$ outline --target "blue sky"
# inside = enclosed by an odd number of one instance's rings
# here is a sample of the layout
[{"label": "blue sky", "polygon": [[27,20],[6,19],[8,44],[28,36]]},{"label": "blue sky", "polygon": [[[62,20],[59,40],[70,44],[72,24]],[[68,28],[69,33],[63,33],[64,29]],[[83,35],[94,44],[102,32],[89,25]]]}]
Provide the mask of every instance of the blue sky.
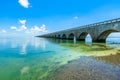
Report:
[{"label": "blue sky", "polygon": [[25,34],[29,35],[33,34],[34,35],[57,31],[75,27],[83,25],[97,22],[111,19],[120,17],[120,0],[11,0],[13,1],[7,0],[1,0],[0,5],[0,33],[4,34],[5,35],[21,35]]}]

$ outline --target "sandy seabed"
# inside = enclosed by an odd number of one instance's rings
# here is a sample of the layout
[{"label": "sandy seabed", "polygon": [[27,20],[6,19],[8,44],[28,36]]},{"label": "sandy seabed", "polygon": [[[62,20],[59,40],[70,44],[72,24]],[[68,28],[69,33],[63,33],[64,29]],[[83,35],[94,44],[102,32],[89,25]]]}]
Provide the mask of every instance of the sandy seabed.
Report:
[{"label": "sandy seabed", "polygon": [[104,61],[97,60],[93,58],[87,57],[80,57],[79,59],[67,62],[69,63],[65,65],[56,70],[55,71],[55,75],[52,75],[51,77],[47,77],[51,80],[120,80],[120,66],[117,66],[103,62]]}]

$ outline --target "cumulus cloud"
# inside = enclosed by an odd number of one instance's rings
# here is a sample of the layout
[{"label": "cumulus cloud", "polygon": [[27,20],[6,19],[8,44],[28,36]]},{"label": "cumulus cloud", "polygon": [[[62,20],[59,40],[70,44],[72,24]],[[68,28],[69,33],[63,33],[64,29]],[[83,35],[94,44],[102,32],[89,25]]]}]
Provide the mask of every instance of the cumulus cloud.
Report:
[{"label": "cumulus cloud", "polygon": [[19,20],[19,23],[22,25],[20,27],[12,26],[10,28],[11,30],[20,31],[18,32],[23,31],[26,33],[30,33],[35,34],[42,32],[47,32],[46,26],[47,25],[43,24],[40,26],[36,26],[36,25],[30,28],[27,28],[26,23],[28,21],[24,20]]},{"label": "cumulus cloud", "polygon": [[6,33],[7,31],[3,29],[3,30],[0,31],[2,33]]},{"label": "cumulus cloud", "polygon": [[18,31],[22,31],[27,30],[27,27],[24,25],[20,26],[19,28],[12,26],[9,28],[12,30]]},{"label": "cumulus cloud", "polygon": [[19,22],[21,25],[21,26],[17,28],[16,26],[11,26],[10,28],[11,30],[22,31],[27,30],[27,27],[25,26],[26,24],[26,20],[19,20]]},{"label": "cumulus cloud", "polygon": [[45,24],[41,24],[43,25],[39,27],[40,26],[35,26],[30,29],[25,32],[27,33],[38,33],[43,32],[47,32],[46,25]]},{"label": "cumulus cloud", "polygon": [[18,0],[19,4],[25,8],[29,8],[30,3],[29,2],[28,0]]},{"label": "cumulus cloud", "polygon": [[77,19],[78,19],[78,16],[75,16],[72,18]]},{"label": "cumulus cloud", "polygon": [[26,20],[19,20],[19,22],[23,25],[27,24],[26,23]]},{"label": "cumulus cloud", "polygon": [[17,27],[13,26],[11,26],[10,29],[13,30],[17,30]]},{"label": "cumulus cloud", "polygon": [[46,32],[46,25],[44,23],[41,27],[35,26],[32,28],[31,27],[31,31],[36,32]]},{"label": "cumulus cloud", "polygon": [[18,31],[22,31],[27,30],[27,27],[24,25],[22,25],[18,30]]}]

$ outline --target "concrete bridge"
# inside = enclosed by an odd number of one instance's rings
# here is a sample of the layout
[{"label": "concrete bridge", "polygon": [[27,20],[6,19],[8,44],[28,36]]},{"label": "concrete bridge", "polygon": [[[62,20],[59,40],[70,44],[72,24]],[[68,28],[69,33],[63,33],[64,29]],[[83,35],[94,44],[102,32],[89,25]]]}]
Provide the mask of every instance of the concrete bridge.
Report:
[{"label": "concrete bridge", "polygon": [[53,38],[62,39],[77,40],[85,40],[86,37],[89,33],[92,39],[92,42],[105,42],[107,37],[110,33],[116,32],[120,32],[120,18],[116,18],[118,19],[114,19],[105,21],[92,24],[82,26],[78,27],[65,30],[60,31],[47,34],[41,35],[39,37]]}]

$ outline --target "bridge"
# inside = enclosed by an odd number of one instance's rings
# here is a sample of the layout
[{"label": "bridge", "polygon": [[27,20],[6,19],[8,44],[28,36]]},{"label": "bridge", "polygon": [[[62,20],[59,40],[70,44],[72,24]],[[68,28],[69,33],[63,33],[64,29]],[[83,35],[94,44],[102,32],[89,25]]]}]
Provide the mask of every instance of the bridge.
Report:
[{"label": "bridge", "polygon": [[120,18],[116,18],[118,19],[114,19],[105,21],[92,24],[81,26],[74,28],[69,29],[56,32],[46,34],[37,36],[39,37],[52,38],[61,39],[76,40],[83,40],[81,41],[85,40],[86,36],[89,34],[91,36],[92,40],[92,42],[105,42],[106,40],[106,39],[110,33],[116,32],[120,32]]}]

